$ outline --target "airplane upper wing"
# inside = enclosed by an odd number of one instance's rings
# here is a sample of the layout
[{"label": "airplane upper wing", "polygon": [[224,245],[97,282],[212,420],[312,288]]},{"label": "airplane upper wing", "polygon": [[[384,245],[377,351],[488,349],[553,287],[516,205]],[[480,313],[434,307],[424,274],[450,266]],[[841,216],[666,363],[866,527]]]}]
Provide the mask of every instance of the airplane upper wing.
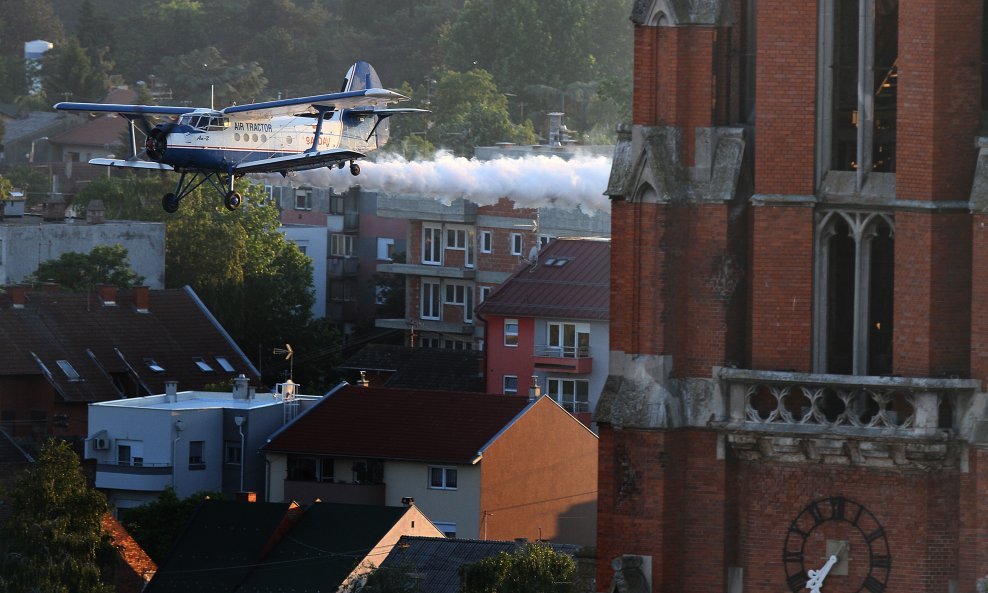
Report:
[{"label": "airplane upper wing", "polygon": [[318,106],[325,109],[339,110],[382,105],[408,100],[408,97],[386,89],[374,88],[365,90],[351,91],[290,99],[270,101],[229,107],[222,110],[223,114],[241,113],[264,110],[264,116],[272,116],[292,115],[308,111],[314,111],[313,107]]},{"label": "airplane upper wing", "polygon": [[189,107],[156,106],[150,105],[137,105],[92,103],[60,102],[53,107],[58,110],[92,112],[101,112],[116,113],[124,115],[179,115],[195,111],[195,108]]},{"label": "airplane upper wing", "polygon": [[253,161],[245,161],[234,168],[235,173],[247,173],[280,172],[291,170],[302,170],[326,166],[343,161],[363,158],[365,154],[347,149],[333,149],[313,152],[308,152]]}]

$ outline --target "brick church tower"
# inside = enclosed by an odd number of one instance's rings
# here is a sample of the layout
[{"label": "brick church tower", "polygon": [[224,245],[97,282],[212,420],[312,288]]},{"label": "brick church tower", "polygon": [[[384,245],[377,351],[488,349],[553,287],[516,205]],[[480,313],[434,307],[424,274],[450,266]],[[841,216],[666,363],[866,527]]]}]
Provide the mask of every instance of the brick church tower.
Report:
[{"label": "brick church tower", "polygon": [[621,130],[607,193],[612,198],[611,371],[595,416],[600,428],[597,590],[675,593],[896,592],[925,593],[972,592],[988,571],[988,251],[988,138],[980,139],[988,95],[982,60],[984,0],[636,0],[631,17],[635,42],[633,122]]}]

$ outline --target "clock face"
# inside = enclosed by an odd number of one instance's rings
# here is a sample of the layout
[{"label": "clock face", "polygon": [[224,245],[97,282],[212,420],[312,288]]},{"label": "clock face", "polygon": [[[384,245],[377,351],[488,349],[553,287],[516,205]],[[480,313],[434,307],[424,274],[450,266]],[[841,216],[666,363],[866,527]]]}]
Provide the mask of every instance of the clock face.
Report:
[{"label": "clock face", "polygon": [[794,518],[787,532],[783,554],[783,560],[789,589],[794,593],[805,592],[811,577],[809,571],[821,571],[832,554],[837,556],[837,563],[830,563],[820,593],[857,593],[862,591],[881,593],[885,591],[891,568],[891,557],[885,530],[874,515],[861,504],[841,496],[834,496],[813,501]]}]

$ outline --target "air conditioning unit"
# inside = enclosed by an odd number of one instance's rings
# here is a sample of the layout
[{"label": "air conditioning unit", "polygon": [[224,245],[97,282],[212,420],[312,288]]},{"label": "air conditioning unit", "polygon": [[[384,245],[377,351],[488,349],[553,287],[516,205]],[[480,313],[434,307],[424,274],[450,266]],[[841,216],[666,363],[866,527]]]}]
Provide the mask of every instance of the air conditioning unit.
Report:
[{"label": "air conditioning unit", "polygon": [[108,450],[110,447],[110,439],[103,437],[98,437],[93,440],[93,446],[95,450]]}]

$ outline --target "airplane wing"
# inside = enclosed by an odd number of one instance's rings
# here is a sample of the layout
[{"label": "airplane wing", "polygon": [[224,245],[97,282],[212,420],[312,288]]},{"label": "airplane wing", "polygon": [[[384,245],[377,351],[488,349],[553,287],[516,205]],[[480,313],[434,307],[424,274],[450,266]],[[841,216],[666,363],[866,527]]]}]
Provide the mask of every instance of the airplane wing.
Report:
[{"label": "airplane wing", "polygon": [[242,113],[257,111],[264,111],[263,116],[270,117],[292,115],[307,112],[315,112],[315,106],[330,110],[351,109],[363,107],[373,107],[408,100],[404,95],[386,89],[374,88],[370,89],[335,93],[290,99],[279,100],[228,107],[222,110],[223,114]]},{"label": "airplane wing", "polygon": [[254,161],[246,161],[234,168],[234,173],[282,172],[292,170],[303,170],[327,166],[344,161],[362,158],[366,155],[356,151],[345,149],[332,149],[320,151],[303,153]]},{"label": "airplane wing", "polygon": [[116,104],[92,103],[60,102],[53,107],[58,110],[90,112],[98,112],[115,113],[123,115],[179,115],[195,111],[193,107],[182,107]]},{"label": "airplane wing", "polygon": [[166,164],[150,161],[101,158],[95,158],[88,161],[90,165],[95,165],[112,167],[129,168],[157,170],[166,171],[174,171],[174,167]]}]

